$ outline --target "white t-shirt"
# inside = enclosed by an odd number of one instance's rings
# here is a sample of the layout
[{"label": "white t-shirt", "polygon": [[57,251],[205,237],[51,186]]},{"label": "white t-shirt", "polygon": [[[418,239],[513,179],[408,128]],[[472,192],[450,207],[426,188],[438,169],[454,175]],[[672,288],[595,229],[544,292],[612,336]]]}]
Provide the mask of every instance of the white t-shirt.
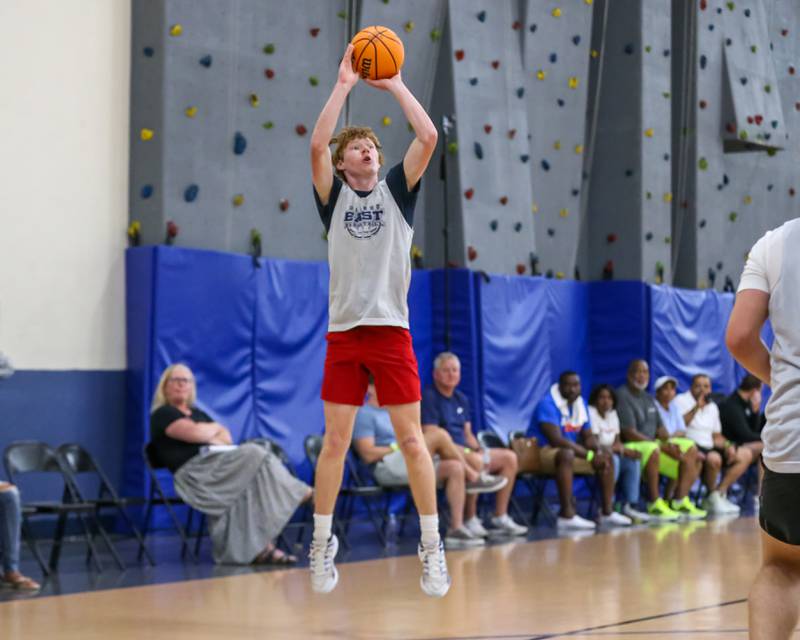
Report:
[{"label": "white t-shirt", "polygon": [[768,468],[777,473],[800,473],[800,250],[800,218],[787,222],[777,229],[768,232],[754,246],[749,255],[738,290],[759,290],[769,294],[769,316],[775,338],[770,353],[771,375],[770,386],[773,392],[766,408],[767,423],[762,433],[764,444],[763,461]]},{"label": "white t-shirt", "polygon": [[[696,412],[691,422],[686,428],[686,437],[692,440],[698,445],[707,449],[712,449],[714,445],[713,438],[713,433],[721,433],[721,424],[718,406],[710,400],[704,407]],[[676,396],[672,402],[676,405],[682,416],[687,413],[696,406],[697,402],[689,390]]]},{"label": "white t-shirt", "polygon": [[592,433],[596,436],[599,446],[610,447],[614,442],[617,436],[620,432],[620,421],[616,410],[612,409],[603,418],[595,407],[590,405],[589,408],[589,414]]}]

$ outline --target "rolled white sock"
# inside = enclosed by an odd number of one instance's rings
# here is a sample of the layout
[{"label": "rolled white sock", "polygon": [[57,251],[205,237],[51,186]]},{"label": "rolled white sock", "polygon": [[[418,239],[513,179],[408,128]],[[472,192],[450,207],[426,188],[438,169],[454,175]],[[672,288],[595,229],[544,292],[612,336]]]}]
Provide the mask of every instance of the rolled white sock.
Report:
[{"label": "rolled white sock", "polygon": [[429,548],[438,546],[440,541],[439,528],[439,521],[438,514],[431,515],[420,515],[421,542],[423,546]]},{"label": "rolled white sock", "polygon": [[327,542],[331,535],[332,525],[332,514],[325,515],[316,513],[313,515],[314,521],[313,539],[319,544]]}]

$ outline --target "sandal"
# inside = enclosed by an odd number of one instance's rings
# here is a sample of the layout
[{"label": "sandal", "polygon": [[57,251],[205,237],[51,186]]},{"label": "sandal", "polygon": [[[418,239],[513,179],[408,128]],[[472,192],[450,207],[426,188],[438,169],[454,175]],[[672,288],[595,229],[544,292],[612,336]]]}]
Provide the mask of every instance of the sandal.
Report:
[{"label": "sandal", "polygon": [[272,548],[263,552],[257,556],[253,563],[255,565],[284,566],[290,566],[295,564],[298,562],[298,558],[293,555],[285,553],[276,547],[272,547]]},{"label": "sandal", "polygon": [[10,576],[7,574],[0,578],[0,583],[15,590],[22,591],[37,591],[42,587],[36,582],[30,578],[21,574],[15,574]]}]

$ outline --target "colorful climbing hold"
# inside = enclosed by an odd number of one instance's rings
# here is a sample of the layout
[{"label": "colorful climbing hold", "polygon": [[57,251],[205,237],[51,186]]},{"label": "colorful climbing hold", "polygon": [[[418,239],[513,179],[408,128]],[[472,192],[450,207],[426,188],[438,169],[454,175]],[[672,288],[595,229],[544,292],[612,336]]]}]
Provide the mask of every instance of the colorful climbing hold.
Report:
[{"label": "colorful climbing hold", "polygon": [[559,216],[562,218],[565,218],[569,216],[569,210],[565,208],[561,208],[559,212]]},{"label": "colorful climbing hold", "polygon": [[295,131],[298,136],[304,136],[307,132],[307,128],[302,124],[298,124],[295,128]]},{"label": "colorful climbing hold", "polygon": [[570,89],[575,89],[577,88],[579,84],[579,80],[578,78],[573,76],[574,77],[570,77],[568,81],[568,85]]},{"label": "colorful climbing hold", "polygon": [[536,73],[536,78],[541,81],[545,80],[546,76],[546,71],[539,69]]},{"label": "colorful climbing hold", "polygon": [[194,118],[197,114],[199,109],[195,106],[189,106],[184,111],[185,115],[189,118]]},{"label": "colorful climbing hold", "polygon": [[550,169],[550,163],[546,160],[543,159],[541,162],[541,166],[544,171],[549,171]]},{"label": "colorful climbing hold", "polygon": [[516,267],[516,271],[518,275],[522,275],[524,274],[526,270],[526,266],[522,263],[517,263]]},{"label": "colorful climbing hold", "polygon": [[406,33],[410,33],[414,30],[415,26],[415,22],[408,20],[404,25],[404,30]]},{"label": "colorful climbing hold", "polygon": [[673,197],[672,193],[668,192],[663,195],[663,201],[666,203],[671,203],[673,199]]},{"label": "colorful climbing hold", "polygon": [[518,98],[522,98],[524,95],[524,87],[520,87],[516,89],[516,94]]},{"label": "colorful climbing hold", "polygon": [[314,27],[310,29],[309,28],[309,32],[311,36],[311,37],[316,38],[320,32],[320,28],[318,27]]},{"label": "colorful climbing hold", "polygon": [[483,23],[486,19],[486,15],[487,15],[485,10],[481,10],[476,16],[479,21]]},{"label": "colorful climbing hold", "polygon": [[382,126],[387,127],[391,125],[392,121],[391,117],[387,116],[383,116],[382,121],[381,120]]},{"label": "colorful climbing hold", "polygon": [[244,202],[244,195],[242,194],[237,194],[233,196],[232,200],[232,204],[236,207],[237,207],[241,206]]},{"label": "colorful climbing hold", "polygon": [[500,61],[498,60],[493,60],[491,63],[492,68],[496,70],[497,69],[498,69],[500,65]]},{"label": "colorful climbing hold", "polygon": [[314,86],[318,86],[319,82],[318,78],[315,76],[310,76],[308,80],[310,85],[316,87]]},{"label": "colorful climbing hold", "polygon": [[497,231],[498,227],[498,220],[494,219],[490,221],[489,226],[492,231]]},{"label": "colorful climbing hold", "polygon": [[514,138],[516,134],[516,129],[509,129],[507,133],[507,137],[510,139],[514,139]]},{"label": "colorful climbing hold", "polygon": [[248,98],[250,106],[254,108],[258,108],[260,104],[260,100],[257,94],[254,93],[250,93]]},{"label": "colorful climbing hold", "polygon": [[608,234],[606,240],[608,244],[612,244],[616,242],[618,238],[617,234],[613,233],[609,233],[611,234]]},{"label": "colorful climbing hold", "polygon": [[513,227],[516,233],[521,231],[523,226],[521,222],[516,222]]},{"label": "colorful climbing hold", "polygon": [[459,49],[454,52],[454,55],[457,61],[461,61],[464,59],[465,53],[463,49]]},{"label": "colorful climbing hold", "polygon": [[705,157],[701,157],[698,162],[699,169],[703,171],[707,170],[708,166],[708,161]]},{"label": "colorful climbing hold", "polygon": [[477,250],[472,246],[470,245],[467,249],[467,257],[469,261],[473,261],[477,258],[478,254]]},{"label": "colorful climbing hold", "polygon": [[499,199],[500,204],[504,206],[508,203],[508,197],[506,196],[501,196]]},{"label": "colorful climbing hold", "polygon": [[479,160],[484,158],[483,157],[483,150],[481,144],[475,141],[474,146],[474,152],[476,156]]},{"label": "colorful climbing hold", "polygon": [[557,7],[552,10],[551,15],[556,18],[557,18],[561,17],[562,13],[561,9]]},{"label": "colorful climbing hold", "polygon": [[750,195],[746,195],[743,199],[743,203],[746,205],[748,205],[752,204],[752,198]]},{"label": "colorful climbing hold", "polygon": [[193,184],[187,187],[184,192],[184,200],[188,203],[195,201],[199,193],[199,185]]},{"label": "colorful climbing hold", "polygon": [[729,216],[728,216],[730,221],[733,222],[735,222],[738,217],[738,213],[736,212],[730,212]]},{"label": "colorful climbing hold", "polygon": [[210,54],[203,57],[199,60],[199,64],[200,64],[206,68],[211,68],[213,59],[211,55]]},{"label": "colorful climbing hold", "polygon": [[274,70],[270,68],[266,68],[268,69],[265,69],[264,73],[267,79],[273,79],[275,74]]},{"label": "colorful climbing hold", "polygon": [[170,27],[169,32],[170,36],[177,37],[179,37],[183,32],[183,28],[181,24],[175,24]]},{"label": "colorful climbing hold", "polygon": [[279,201],[279,207],[280,211],[285,212],[288,210],[289,206],[289,200],[284,198]]},{"label": "colorful climbing hold", "polygon": [[267,43],[263,48],[263,52],[268,55],[272,55],[275,51],[275,47],[274,43]]},{"label": "colorful climbing hold", "polygon": [[166,224],[166,232],[165,243],[168,245],[172,245],[179,232],[179,228],[177,224],[172,221],[168,221]]},{"label": "colorful climbing hold", "polygon": [[477,85],[478,81],[478,79],[477,77],[473,77],[469,79],[469,81],[470,85],[474,86]]},{"label": "colorful climbing hold", "polygon": [[572,37],[572,41],[574,45],[578,46],[580,44],[581,40],[581,36],[577,34]]},{"label": "colorful climbing hold", "polygon": [[151,197],[154,191],[154,189],[151,184],[147,184],[142,186],[140,194],[142,199],[147,199]]},{"label": "colorful climbing hold", "polygon": [[429,35],[432,42],[438,42],[441,38],[441,31],[438,29],[432,29]]},{"label": "colorful climbing hold", "polygon": [[561,144],[559,140],[556,140],[553,145],[553,148],[556,150],[560,150],[561,148]]},{"label": "colorful climbing hold", "polygon": [[467,200],[471,200],[474,194],[474,190],[473,188],[469,188],[464,192],[464,196]]},{"label": "colorful climbing hold", "polygon": [[154,136],[154,131],[148,128],[142,128],[140,131],[140,137],[142,141],[147,141],[151,140]]},{"label": "colorful climbing hold", "polygon": [[653,128],[649,128],[644,131],[644,135],[649,138],[652,138],[654,135],[654,130]]},{"label": "colorful climbing hold", "polygon": [[449,155],[455,155],[458,151],[458,143],[454,141],[448,143],[448,147],[447,147]]},{"label": "colorful climbing hold", "polygon": [[583,153],[583,145],[579,144],[574,147],[574,152],[579,155]]},{"label": "colorful climbing hold", "polygon": [[155,52],[153,47],[148,46],[143,48],[143,52],[144,56],[149,57],[153,57]]},{"label": "colorful climbing hold", "polygon": [[242,155],[247,147],[247,140],[241,132],[236,132],[234,138],[233,150],[235,155]]},{"label": "colorful climbing hold", "polygon": [[705,69],[707,65],[707,56],[704,54],[700,56],[700,67],[701,69]]}]

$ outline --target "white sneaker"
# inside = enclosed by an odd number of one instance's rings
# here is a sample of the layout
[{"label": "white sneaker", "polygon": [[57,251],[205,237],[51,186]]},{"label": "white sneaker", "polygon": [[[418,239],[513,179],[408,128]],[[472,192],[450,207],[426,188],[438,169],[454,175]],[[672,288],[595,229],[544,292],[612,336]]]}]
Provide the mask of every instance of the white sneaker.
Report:
[{"label": "white sneaker", "polygon": [[506,513],[500,516],[496,516],[491,519],[491,527],[489,531],[490,535],[502,535],[519,536],[526,535],[528,531],[528,528],[517,523]]},{"label": "white sneaker", "polygon": [[627,516],[635,523],[646,523],[651,520],[651,516],[645,512],[640,511],[636,509],[628,503],[623,506],[622,511],[623,515]]},{"label": "white sneaker", "polygon": [[480,546],[486,543],[485,539],[482,537],[473,536],[463,525],[459,528],[448,531],[444,539],[445,544],[447,548],[460,548]]},{"label": "white sneaker", "polygon": [[471,535],[475,537],[482,538],[488,537],[489,533],[483,526],[479,518],[476,516],[465,522],[463,526]]},{"label": "white sneaker", "polygon": [[418,547],[418,555],[423,565],[423,572],[420,581],[421,588],[426,595],[433,597],[442,597],[447,594],[451,584],[451,579],[448,573],[443,542],[440,541],[437,546],[429,549],[425,547],[420,543]]},{"label": "white sneaker", "polygon": [[596,523],[592,521],[583,518],[576,514],[571,518],[566,518],[559,516],[557,519],[557,528],[560,529],[585,530],[596,529]]},{"label": "white sneaker", "polygon": [[726,513],[733,515],[739,515],[741,511],[740,507],[731,501],[729,500],[727,496],[722,496],[727,511]]},{"label": "white sneaker", "polygon": [[731,515],[739,513],[739,508],[731,503],[718,491],[712,491],[704,501],[704,508],[712,514],[717,515]]},{"label": "white sneaker", "polygon": [[334,559],[338,551],[338,537],[333,533],[325,545],[319,545],[312,539],[309,555],[310,564],[312,589],[317,593],[329,593],[335,588],[338,582],[338,572],[334,564]]},{"label": "white sneaker", "polygon": [[615,527],[624,527],[633,525],[633,520],[627,516],[614,511],[613,511],[608,515],[601,515],[599,521],[600,525]]}]

